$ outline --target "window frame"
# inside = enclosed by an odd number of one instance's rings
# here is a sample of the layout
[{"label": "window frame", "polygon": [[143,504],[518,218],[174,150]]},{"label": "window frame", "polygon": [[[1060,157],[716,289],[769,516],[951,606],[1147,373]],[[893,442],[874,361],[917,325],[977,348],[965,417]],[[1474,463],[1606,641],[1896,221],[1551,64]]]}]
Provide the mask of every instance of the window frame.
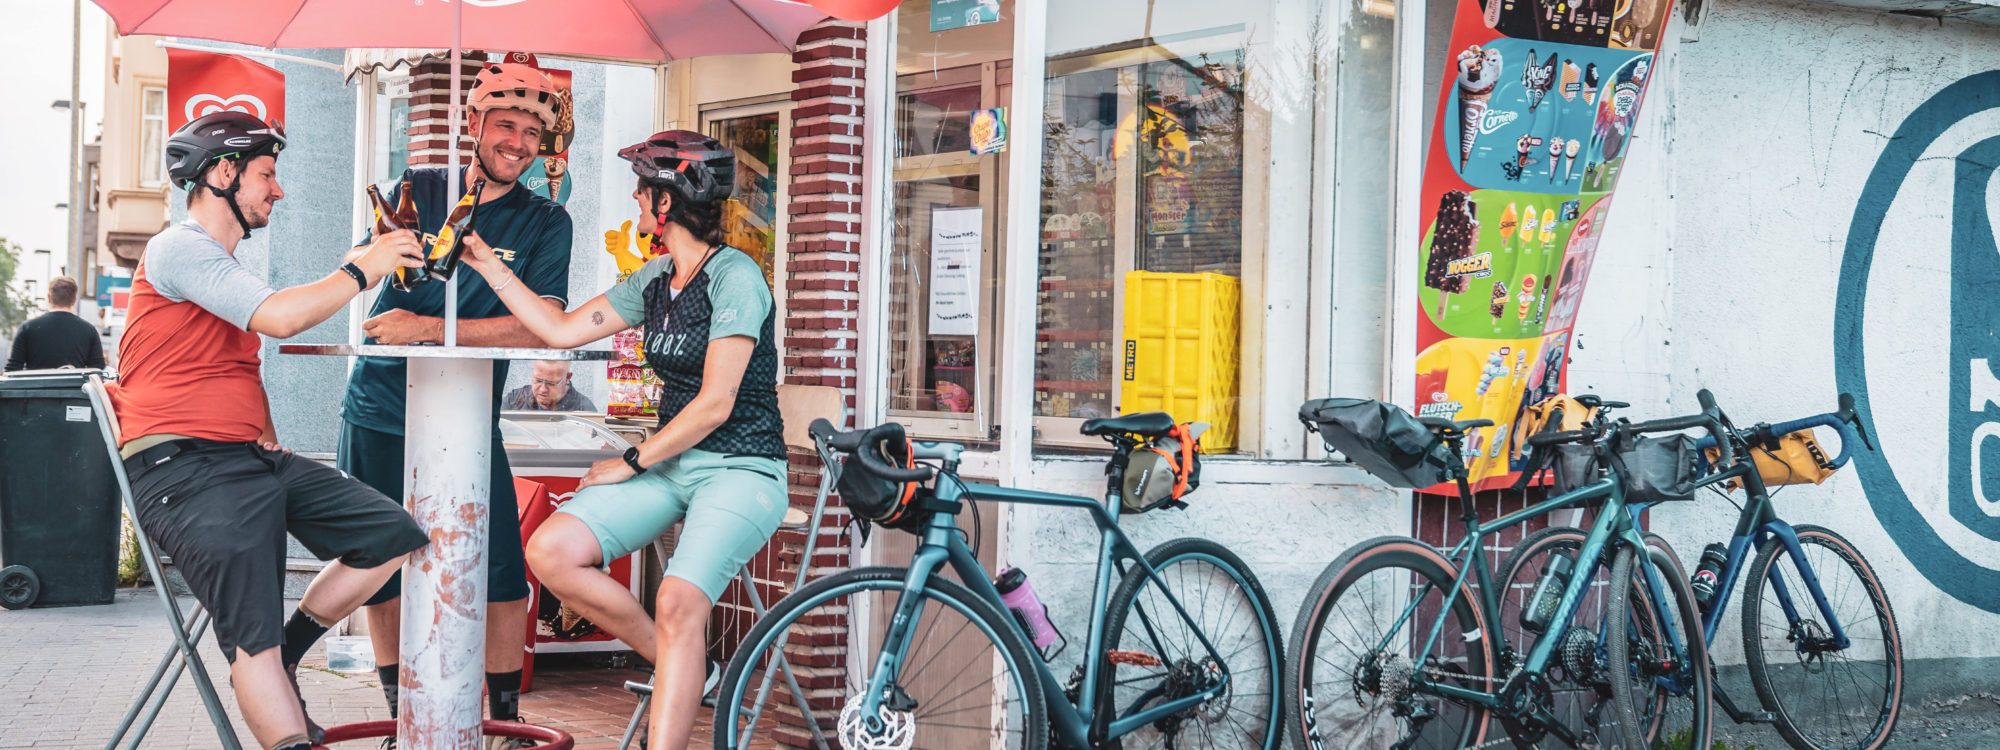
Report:
[{"label": "window frame", "polygon": [[[793,117],[794,104],[787,96],[781,99],[720,102],[702,105],[699,112],[700,129],[703,134],[715,137],[711,129],[723,121],[773,114],[778,116],[778,130],[776,140],[777,163],[770,166],[776,176],[777,192],[774,199],[778,210],[773,222],[772,272],[774,307],[774,334],[781,363],[785,355],[785,342],[788,335],[788,294],[783,293],[789,272],[789,215],[785,209],[790,203],[790,178]],[[783,381],[786,368],[780,366],[778,374],[779,383]]]},{"label": "window frame", "polygon": [[[148,132],[157,127],[156,151],[142,154],[138,182],[142,188],[152,189],[164,187],[169,183],[165,163],[165,148],[169,133],[166,126],[168,121],[168,87],[163,83],[147,82],[141,86],[139,96],[140,128],[138,141],[144,149]],[[160,108],[157,114],[148,111],[148,100],[156,91]]]}]

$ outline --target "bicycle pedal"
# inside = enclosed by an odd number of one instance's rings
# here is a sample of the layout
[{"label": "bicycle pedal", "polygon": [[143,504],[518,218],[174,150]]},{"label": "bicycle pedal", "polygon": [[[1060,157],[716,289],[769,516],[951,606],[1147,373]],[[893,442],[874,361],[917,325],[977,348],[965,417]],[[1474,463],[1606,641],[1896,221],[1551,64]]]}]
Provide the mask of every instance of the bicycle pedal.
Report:
[{"label": "bicycle pedal", "polygon": [[1114,665],[1146,667],[1150,668],[1163,666],[1164,662],[1156,656],[1143,652],[1119,650],[1111,650],[1106,652],[1107,660]]},{"label": "bicycle pedal", "polygon": [[1773,713],[1766,711],[1756,711],[1746,714],[1738,723],[1751,724],[1776,724],[1776,718]]}]

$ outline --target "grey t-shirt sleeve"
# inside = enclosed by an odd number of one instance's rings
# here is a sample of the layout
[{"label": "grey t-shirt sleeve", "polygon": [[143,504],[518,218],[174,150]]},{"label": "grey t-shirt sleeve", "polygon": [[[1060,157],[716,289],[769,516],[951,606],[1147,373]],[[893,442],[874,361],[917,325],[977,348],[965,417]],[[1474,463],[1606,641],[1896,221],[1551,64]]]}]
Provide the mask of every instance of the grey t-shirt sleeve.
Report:
[{"label": "grey t-shirt sleeve", "polygon": [[172,302],[191,302],[241,329],[248,330],[252,317],[259,306],[275,292],[264,280],[249,272],[217,242],[201,232],[183,227],[174,229],[172,236],[146,250],[147,277],[154,289]]}]

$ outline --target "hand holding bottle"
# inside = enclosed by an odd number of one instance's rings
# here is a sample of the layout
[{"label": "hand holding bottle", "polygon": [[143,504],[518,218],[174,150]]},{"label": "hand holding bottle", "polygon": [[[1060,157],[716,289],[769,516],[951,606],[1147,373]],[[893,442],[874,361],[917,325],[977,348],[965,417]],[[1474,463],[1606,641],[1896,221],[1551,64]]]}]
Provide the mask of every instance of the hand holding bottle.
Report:
[{"label": "hand holding bottle", "polygon": [[399,268],[422,268],[424,261],[423,248],[415,234],[407,230],[398,230],[375,236],[353,261],[366,274],[370,289]]}]

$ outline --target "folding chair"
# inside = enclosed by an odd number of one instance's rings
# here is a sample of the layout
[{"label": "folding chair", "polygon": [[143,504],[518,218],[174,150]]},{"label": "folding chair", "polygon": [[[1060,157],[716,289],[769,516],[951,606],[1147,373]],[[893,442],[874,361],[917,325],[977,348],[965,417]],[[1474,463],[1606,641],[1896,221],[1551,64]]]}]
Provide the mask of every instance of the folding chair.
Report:
[{"label": "folding chair", "polygon": [[118,425],[103,379],[92,374],[84,388],[94,408],[126,512],[134,528],[140,555],[162,601],[173,629],[174,641],[104,747],[111,750],[130,733],[131,739],[126,750],[135,750],[150,729],[185,669],[192,672],[195,686],[216,729],[221,747],[227,750],[242,750],[235,731],[195,646],[213,622],[211,616],[197,604],[188,616],[184,616],[162,571],[162,565],[154,547],[138,520],[136,504],[117,441]]},{"label": "folding chair", "polygon": [[[815,449],[823,466],[814,505],[808,519],[798,519],[789,511],[780,531],[805,531],[806,539],[800,565],[789,591],[796,591],[806,583],[819,536],[818,531],[828,497],[838,477],[838,463],[832,460],[830,449],[810,436],[809,426],[814,420],[823,418],[837,425],[845,422],[845,400],[839,389],[825,386],[779,385],[778,400],[785,427],[785,442],[788,447]],[[624,750],[630,746],[645,721],[652,693],[651,684],[627,681],[624,688],[641,696],[618,748]],[[780,649],[775,666],[783,671],[786,685],[797,705],[810,716],[809,702],[800,682]],[[747,593],[754,615],[760,619],[767,614],[767,607],[747,566],[738,570],[737,577]],[[834,746],[823,734],[817,721],[807,721],[818,750],[828,750]],[[773,688],[774,671],[767,667],[759,692],[760,700]],[[664,540],[653,543],[660,559],[667,557]]]}]

